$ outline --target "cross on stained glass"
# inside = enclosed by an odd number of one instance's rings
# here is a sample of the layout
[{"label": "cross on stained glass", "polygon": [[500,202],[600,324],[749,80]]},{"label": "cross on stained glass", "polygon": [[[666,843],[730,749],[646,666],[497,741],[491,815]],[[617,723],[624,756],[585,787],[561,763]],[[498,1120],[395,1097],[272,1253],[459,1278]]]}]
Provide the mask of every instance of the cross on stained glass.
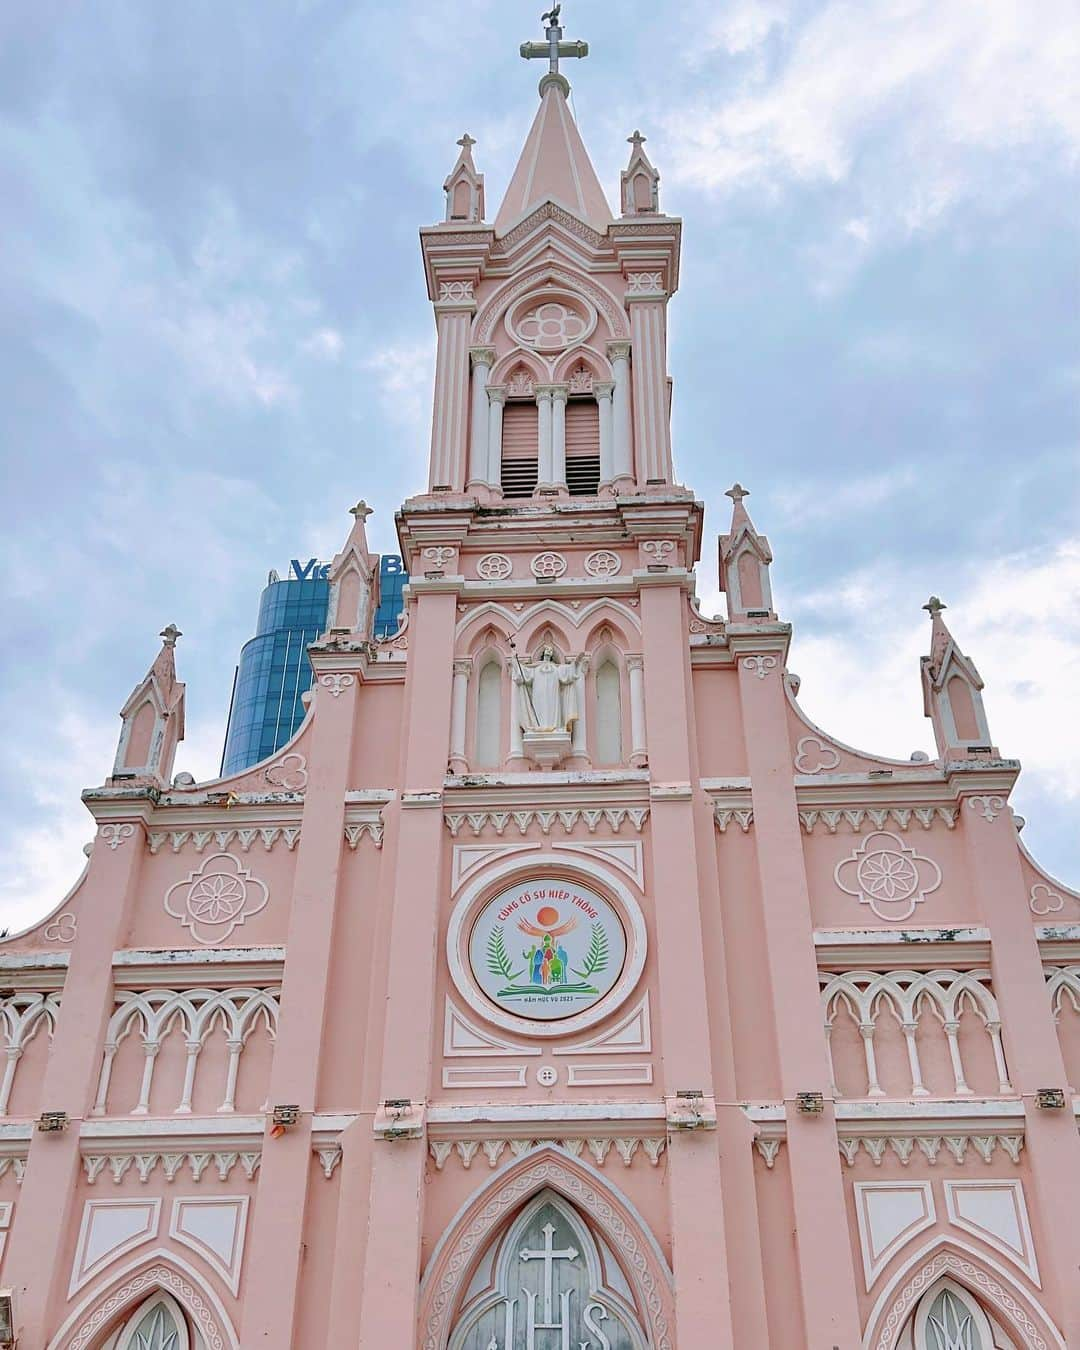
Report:
[{"label": "cross on stained glass", "polygon": [[544,1249],[535,1249],[525,1248],[520,1251],[521,1261],[540,1259],[544,1260],[544,1317],[542,1325],[552,1326],[553,1273],[555,1260],[563,1259],[575,1261],[579,1252],[573,1247],[560,1250],[554,1250],[554,1226],[548,1222],[542,1229],[544,1236]]},{"label": "cross on stained glass", "polygon": [[556,5],[550,12],[542,16],[542,20],[546,25],[544,42],[531,41],[521,44],[520,53],[524,59],[549,59],[549,73],[554,76],[559,76],[559,61],[560,57],[573,58],[585,58],[588,54],[588,43],[583,41],[563,41],[563,29],[559,23],[560,5]]}]

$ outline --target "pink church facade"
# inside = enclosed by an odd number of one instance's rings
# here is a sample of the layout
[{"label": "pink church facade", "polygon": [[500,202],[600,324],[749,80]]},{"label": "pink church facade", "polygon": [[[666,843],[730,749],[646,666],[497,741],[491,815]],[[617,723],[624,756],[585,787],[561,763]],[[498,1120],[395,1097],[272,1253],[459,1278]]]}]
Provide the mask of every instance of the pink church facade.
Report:
[{"label": "pink church facade", "polygon": [[[316,679],[306,721],[286,748],[238,776],[201,784],[173,771],[185,713],[173,629],[126,705],[113,772],[83,797],[97,829],[82,878],[44,921],[0,943],[0,1275],[21,1350],[857,1350],[1060,1350],[1080,1343],[1080,897],[1032,861],[1008,801],[1020,768],[992,743],[977,673],[933,601],[921,682],[938,754],[902,762],[851,749],[804,717],[787,663],[791,633],[770,590],[771,552],[736,487],[718,555],[726,618],[699,613],[694,568],[711,553],[700,504],[673,472],[666,330],[680,269],[681,222],[661,211],[658,176],[636,132],[613,213],[581,141],[554,54],[533,125],[493,226],[468,137],[445,185],[445,220],[420,232],[438,339],[429,483],[396,516],[410,583],[400,632],[372,641],[378,579],[361,501],[332,571],[329,628],[310,650]],[[561,57],[585,54],[551,27]]]}]

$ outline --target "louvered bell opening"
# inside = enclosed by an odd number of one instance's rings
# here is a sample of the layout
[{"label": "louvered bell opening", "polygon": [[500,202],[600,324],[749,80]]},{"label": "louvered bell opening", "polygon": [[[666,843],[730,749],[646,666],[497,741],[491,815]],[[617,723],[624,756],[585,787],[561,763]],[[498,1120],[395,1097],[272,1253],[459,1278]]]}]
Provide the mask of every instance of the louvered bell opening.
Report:
[{"label": "louvered bell opening", "polygon": [[600,476],[599,433],[599,408],[594,398],[569,399],[566,409],[566,469],[568,490],[571,496],[594,496],[598,493]]},{"label": "louvered bell opening", "polygon": [[504,498],[524,498],[532,496],[538,482],[538,409],[534,401],[508,401],[504,407],[502,431],[501,484]]}]

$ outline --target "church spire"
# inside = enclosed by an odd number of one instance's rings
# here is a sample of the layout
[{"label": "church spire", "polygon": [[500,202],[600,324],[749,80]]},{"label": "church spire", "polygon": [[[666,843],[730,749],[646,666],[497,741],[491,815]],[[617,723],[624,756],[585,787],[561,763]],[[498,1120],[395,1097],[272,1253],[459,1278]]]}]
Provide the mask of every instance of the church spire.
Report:
[{"label": "church spire", "polygon": [[517,222],[548,201],[555,202],[602,234],[614,218],[567,102],[570,84],[559,70],[560,58],[587,56],[587,43],[563,41],[558,6],[543,17],[547,25],[545,42],[526,42],[520,48],[525,59],[542,58],[549,60],[549,70],[539,82],[541,102],[495,222],[496,234],[502,236]]},{"label": "church spire", "polygon": [[743,503],[749,492],[737,482],[725,493],[733,502],[732,518],[728,533],[719,538],[719,567],[720,587],[727,593],[729,621],[733,623],[776,620],[776,614],[773,607],[769,569],[773,557],[766,537],[758,533]]},{"label": "church spire", "polygon": [[446,196],[446,223],[480,223],[484,216],[484,176],[477,173],[472,154],[472,147],[477,142],[467,132],[456,142],[461,148],[457,161],[443,185]]},{"label": "church spire", "polygon": [[128,698],[120,712],[122,726],[113,768],[112,780],[150,780],[161,787],[169,782],[177,746],[184,736],[185,685],[176,679],[175,648],[177,640],[182,634],[175,624],[170,624],[161,632],[162,646],[150,669]]},{"label": "church spire", "polygon": [[931,596],[924,608],[931,616],[931,652],[921,660],[924,701],[924,714],[932,720],[939,755],[944,759],[962,757],[967,754],[997,754],[991,738],[982,699],[983,682],[973,662],[960,651],[943,617],[946,606],[937,596]]}]

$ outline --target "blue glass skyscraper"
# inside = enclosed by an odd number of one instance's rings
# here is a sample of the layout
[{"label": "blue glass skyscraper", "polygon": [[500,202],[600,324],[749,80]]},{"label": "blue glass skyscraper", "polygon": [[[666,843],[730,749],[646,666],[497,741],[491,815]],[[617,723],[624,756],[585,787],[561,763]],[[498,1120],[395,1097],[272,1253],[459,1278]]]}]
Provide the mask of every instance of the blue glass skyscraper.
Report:
[{"label": "blue glass skyscraper", "polygon": [[[290,739],[305,717],[302,696],[311,687],[312,673],[306,647],[326,629],[329,595],[328,566],[311,559],[305,566],[294,560],[289,578],[282,580],[273,571],[261,597],[256,635],[243,646],[235,677],[221,771],[223,775],[235,774],[270,756]],[[380,602],[374,621],[375,638],[390,636],[398,626],[403,605],[402,592],[408,579],[399,556],[385,554],[380,560]]]}]

